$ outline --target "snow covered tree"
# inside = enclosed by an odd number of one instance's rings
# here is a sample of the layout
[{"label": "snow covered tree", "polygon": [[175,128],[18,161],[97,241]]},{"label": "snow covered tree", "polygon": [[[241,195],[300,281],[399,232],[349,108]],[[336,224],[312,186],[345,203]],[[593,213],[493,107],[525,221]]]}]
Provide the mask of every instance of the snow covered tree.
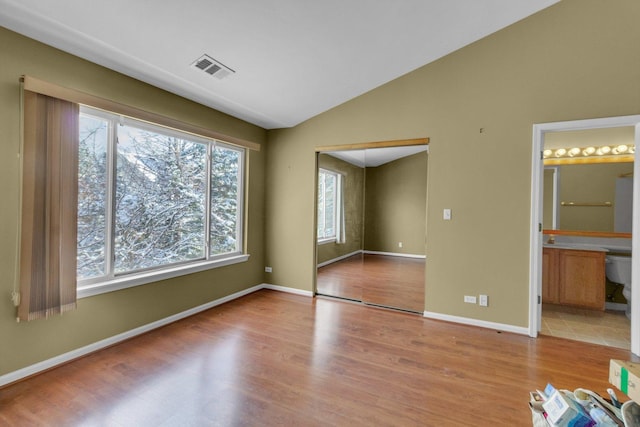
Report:
[{"label": "snow covered tree", "polygon": [[[241,207],[243,150],[197,138],[190,139],[176,132],[132,121],[119,125],[114,118],[81,114],[78,198],[78,278],[84,279],[147,269],[205,258],[207,253],[207,225],[209,229],[209,255],[213,256],[240,251]],[[211,192],[207,198],[207,184]],[[207,200],[209,215],[207,219]]]}]

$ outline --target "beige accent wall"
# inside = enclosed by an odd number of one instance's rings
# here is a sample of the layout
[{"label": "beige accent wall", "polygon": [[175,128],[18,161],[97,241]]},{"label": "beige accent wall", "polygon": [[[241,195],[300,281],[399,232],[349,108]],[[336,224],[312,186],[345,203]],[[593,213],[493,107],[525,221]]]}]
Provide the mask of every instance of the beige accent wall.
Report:
[{"label": "beige accent wall", "polygon": [[19,207],[19,175],[20,95],[18,78],[25,74],[205,127],[233,136],[265,144],[266,132],[260,128],[67,54],[4,29],[0,27],[0,141],[4,155],[0,157],[0,190],[3,200],[0,212],[0,375],[13,371],[200,305],[263,282],[264,252],[264,182],[265,152],[252,151],[249,155],[248,212],[248,252],[251,256],[248,262],[220,268],[79,300],[78,309],[70,313],[45,320],[17,323],[15,308],[9,299],[16,279],[15,272]]},{"label": "beige accent wall", "polygon": [[[269,132],[266,207],[266,254],[268,264],[274,267],[269,283],[312,291],[315,271],[314,246],[314,183],[316,146],[411,138],[430,137],[428,189],[425,311],[523,327],[528,327],[532,141],[532,124],[578,119],[640,114],[640,57],[638,53],[640,3],[636,0],[565,0],[492,35],[292,128]],[[489,308],[463,303],[463,295],[489,294]],[[452,208],[452,221],[442,220],[443,208]]]},{"label": "beige accent wall", "polygon": [[345,229],[345,243],[339,244],[332,242],[319,244],[317,248],[317,262],[319,264],[363,249],[363,222],[364,200],[364,182],[365,170],[349,163],[323,153],[318,153],[318,167],[341,173],[343,177],[344,197]]},{"label": "beige accent wall", "polygon": [[[425,255],[426,194],[427,188],[427,152],[422,152],[375,167],[366,167],[365,220],[365,250],[372,251],[419,255]],[[402,241],[402,249],[398,246]]]},{"label": "beige accent wall", "polygon": [[559,229],[564,230],[597,231],[614,232],[614,213],[616,186],[616,180],[619,175],[633,172],[633,163],[604,163],[602,164],[591,164],[565,165],[559,166],[559,179],[560,185],[559,198],[560,202],[596,203],[611,202],[611,207],[571,206],[560,206],[560,222]]}]

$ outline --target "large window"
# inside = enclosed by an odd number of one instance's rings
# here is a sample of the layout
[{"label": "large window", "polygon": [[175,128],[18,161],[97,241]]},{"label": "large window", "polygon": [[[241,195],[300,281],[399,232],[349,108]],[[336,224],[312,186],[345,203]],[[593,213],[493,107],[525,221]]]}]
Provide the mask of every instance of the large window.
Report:
[{"label": "large window", "polygon": [[174,270],[190,264],[201,264],[233,257],[242,253],[242,236],[244,149],[171,129],[83,107],[80,116],[80,138],[78,192],[78,262],[77,271],[79,288],[157,271]]},{"label": "large window", "polygon": [[323,169],[320,169],[318,175],[318,199],[317,238],[319,242],[326,242],[335,240],[340,236],[341,220],[341,175],[335,172]]}]

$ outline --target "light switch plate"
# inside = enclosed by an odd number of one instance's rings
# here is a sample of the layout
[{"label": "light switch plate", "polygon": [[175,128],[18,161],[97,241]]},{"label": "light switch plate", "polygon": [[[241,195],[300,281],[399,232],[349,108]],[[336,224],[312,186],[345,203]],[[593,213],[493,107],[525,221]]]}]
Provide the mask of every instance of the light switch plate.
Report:
[{"label": "light switch plate", "polygon": [[482,306],[487,307],[488,305],[488,296],[483,294],[480,294],[479,297],[479,305]]},{"label": "light switch plate", "polygon": [[443,211],[443,219],[446,220],[451,220],[451,209],[445,208]]}]

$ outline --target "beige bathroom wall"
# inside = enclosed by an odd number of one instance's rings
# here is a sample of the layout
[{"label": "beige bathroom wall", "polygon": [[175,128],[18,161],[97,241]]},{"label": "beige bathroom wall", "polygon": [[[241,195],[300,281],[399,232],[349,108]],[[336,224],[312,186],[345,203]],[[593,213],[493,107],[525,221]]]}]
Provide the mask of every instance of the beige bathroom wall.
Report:
[{"label": "beige bathroom wall", "polygon": [[[366,167],[365,219],[365,250],[371,251],[418,255],[425,255],[426,194],[427,188],[427,165],[428,155],[425,151],[387,163],[377,167]],[[398,247],[401,242],[403,247]]]},{"label": "beige bathroom wall", "polygon": [[559,202],[596,203],[610,202],[612,207],[572,206],[560,206],[560,224],[559,229],[566,230],[597,231],[614,232],[614,211],[616,187],[616,180],[620,175],[633,173],[633,163],[603,163],[599,164],[587,164],[565,165],[559,166],[560,189],[559,194]]},{"label": "beige bathroom wall", "polygon": [[[292,128],[269,132],[266,205],[266,257],[274,272],[267,277],[271,283],[312,291],[314,267],[314,146],[429,137],[428,204],[426,227],[427,249],[425,311],[524,327],[528,327],[531,189],[532,126],[536,123],[636,114],[640,113],[640,57],[637,46],[640,39],[640,2],[633,0],[565,0],[492,35]],[[463,295],[489,294],[489,308],[463,303]],[[443,208],[452,209],[452,220],[442,220]]]},{"label": "beige bathroom wall", "polygon": [[78,310],[45,320],[17,323],[15,309],[9,297],[16,281],[15,272],[19,207],[19,159],[20,105],[19,77],[24,74],[198,125],[229,135],[264,144],[267,133],[262,129],[83,60],[4,29],[0,27],[0,146],[3,154],[0,158],[0,190],[3,202],[0,208],[0,351],[0,375],[13,371],[166,317],[261,283],[264,269],[264,182],[265,152],[249,152],[248,213],[248,262],[211,270],[79,300]]}]

